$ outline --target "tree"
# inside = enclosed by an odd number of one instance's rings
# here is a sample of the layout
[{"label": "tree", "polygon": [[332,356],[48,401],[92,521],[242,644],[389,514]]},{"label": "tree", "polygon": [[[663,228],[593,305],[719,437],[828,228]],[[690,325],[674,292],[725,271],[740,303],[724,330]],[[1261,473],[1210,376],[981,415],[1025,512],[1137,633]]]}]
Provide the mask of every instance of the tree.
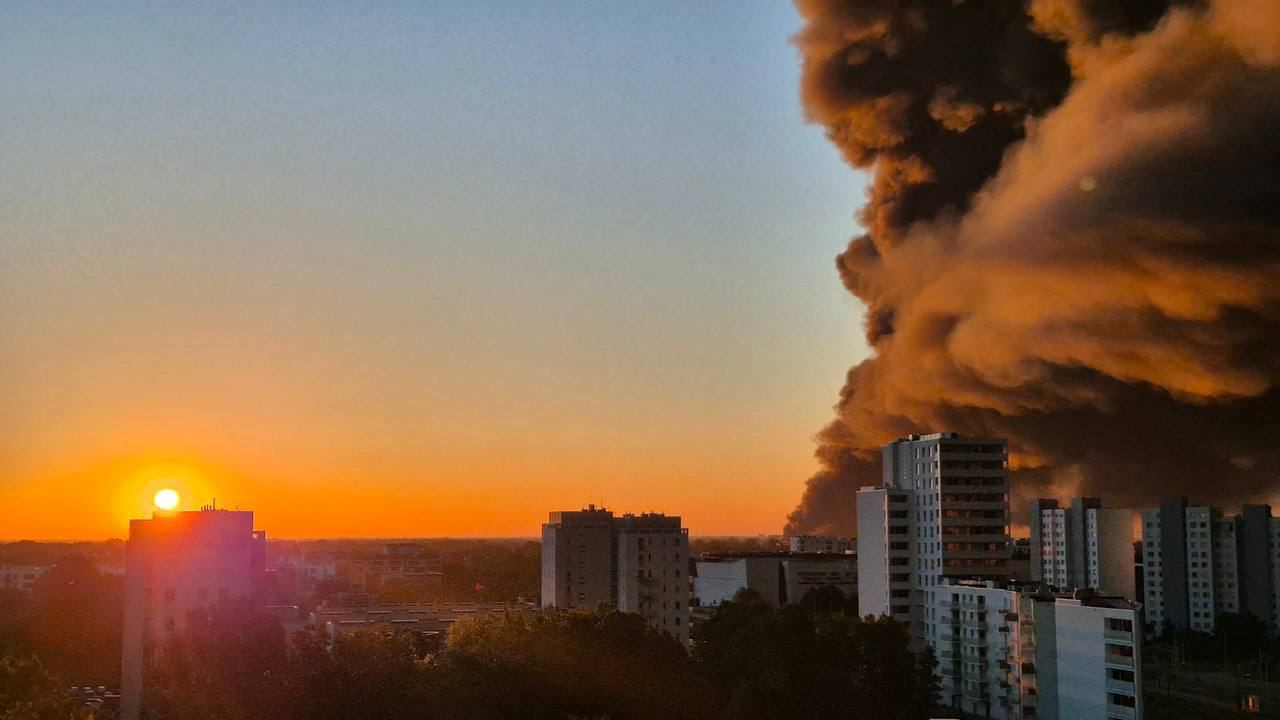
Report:
[{"label": "tree", "polygon": [[26,646],[53,675],[74,684],[119,687],[123,607],[121,578],[102,575],[88,559],[81,555],[69,555],[61,559],[36,581],[24,620]]},{"label": "tree", "polygon": [[284,720],[290,717],[297,700],[288,696],[290,671],[284,632],[276,620],[265,615],[248,600],[228,602],[208,614],[194,613],[188,617],[185,635],[158,649],[148,677],[144,698],[149,718],[157,720]]},{"label": "tree", "polygon": [[837,587],[833,585],[823,585],[809,590],[799,601],[800,606],[813,615],[841,613],[857,617],[858,612],[857,596],[847,596]]},{"label": "tree", "polygon": [[59,685],[36,658],[0,653],[0,720],[72,720],[88,716],[83,707],[77,707],[65,693],[65,688]]},{"label": "tree", "polygon": [[[932,658],[913,656],[909,651],[906,627],[889,619],[865,620],[842,613],[813,612],[800,604],[771,609],[754,592],[742,591],[732,601],[721,604],[716,614],[696,630],[695,656],[699,669],[718,691],[726,720],[789,719],[858,716],[896,720],[918,720],[928,717],[937,697],[937,679],[932,673]],[[820,595],[810,606],[823,606]]]},{"label": "tree", "polygon": [[645,720],[656,717],[699,719],[713,716],[707,692],[694,676],[687,653],[675,639],[650,627],[641,616],[608,610],[588,612],[513,614],[460,622],[452,630],[435,679],[446,717],[464,720],[501,717],[526,720],[563,720],[569,716],[592,717],[606,715],[614,720]]}]

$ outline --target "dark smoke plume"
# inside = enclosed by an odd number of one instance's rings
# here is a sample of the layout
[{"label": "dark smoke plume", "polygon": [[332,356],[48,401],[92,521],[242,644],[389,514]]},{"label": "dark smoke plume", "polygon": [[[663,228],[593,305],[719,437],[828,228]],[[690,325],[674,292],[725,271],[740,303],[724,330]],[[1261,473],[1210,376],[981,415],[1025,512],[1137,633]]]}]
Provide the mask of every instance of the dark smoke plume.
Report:
[{"label": "dark smoke plume", "polygon": [[796,0],[806,24],[795,40],[803,56],[802,104],[851,164],[874,174],[861,220],[868,233],[854,239],[836,263],[844,285],[868,307],[864,327],[874,355],[850,370],[832,423],[818,435],[822,471],[810,480],[787,530],[851,532],[855,489],[879,478],[879,446],[908,432],[947,430],[1009,438],[1016,485],[1023,494],[1058,491],[1104,495],[1113,505],[1140,506],[1172,493],[1226,505],[1274,498],[1280,490],[1280,89],[1280,1],[1226,0],[1180,3],[1126,0]]}]

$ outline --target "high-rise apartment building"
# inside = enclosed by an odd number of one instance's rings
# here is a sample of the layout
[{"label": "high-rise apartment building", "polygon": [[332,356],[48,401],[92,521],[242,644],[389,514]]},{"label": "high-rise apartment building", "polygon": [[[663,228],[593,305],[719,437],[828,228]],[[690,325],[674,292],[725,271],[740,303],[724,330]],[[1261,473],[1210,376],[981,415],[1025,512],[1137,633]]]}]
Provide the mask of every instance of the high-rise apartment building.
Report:
[{"label": "high-rise apartment building", "polygon": [[1105,594],[1134,600],[1133,510],[1104,508],[1099,497],[1074,498],[1068,507],[1061,507],[1057,500],[1041,498],[1032,501],[1028,519],[1030,530],[1030,573],[1032,581],[1041,582],[1060,589],[1090,588]]},{"label": "high-rise apartment building", "polygon": [[859,603],[861,613],[887,615],[912,624],[914,636],[920,636],[921,609],[932,589],[946,579],[973,578],[1005,579],[1009,571],[1009,483],[1007,473],[1007,448],[1005,440],[966,437],[953,433],[939,433],[902,438],[882,448],[882,484],[861,489],[857,494],[857,523]]},{"label": "high-rise apartment building", "polygon": [[581,511],[551,512],[542,532],[542,606],[554,608],[597,608],[603,605],[643,616],[652,625],[687,644],[689,636],[688,534],[679,517],[655,513],[616,516],[610,511],[590,505]]},{"label": "high-rise apartment building", "polygon": [[942,703],[976,716],[1000,720],[1096,718],[1110,720],[1138,720],[1142,719],[1141,618],[1139,607],[1120,598],[1091,597],[1078,599],[1042,592],[1036,584],[1023,587],[990,581],[944,581],[931,592],[925,611],[927,622],[926,640],[938,663]]},{"label": "high-rise apartment building", "polygon": [[126,552],[122,662],[121,719],[136,720],[140,713],[145,672],[153,663],[162,661],[165,645],[182,637],[189,623],[222,603],[263,597],[266,573],[265,532],[253,530],[253,512],[229,511],[207,507],[197,511],[154,514],[152,518],[131,520]]},{"label": "high-rise apartment building", "polygon": [[1147,622],[1160,633],[1167,627],[1212,632],[1218,613],[1250,613],[1275,629],[1280,628],[1280,518],[1273,517],[1269,505],[1246,505],[1238,516],[1225,516],[1220,509],[1209,506],[1190,506],[1185,498],[1175,498],[1142,512],[1143,583]]}]

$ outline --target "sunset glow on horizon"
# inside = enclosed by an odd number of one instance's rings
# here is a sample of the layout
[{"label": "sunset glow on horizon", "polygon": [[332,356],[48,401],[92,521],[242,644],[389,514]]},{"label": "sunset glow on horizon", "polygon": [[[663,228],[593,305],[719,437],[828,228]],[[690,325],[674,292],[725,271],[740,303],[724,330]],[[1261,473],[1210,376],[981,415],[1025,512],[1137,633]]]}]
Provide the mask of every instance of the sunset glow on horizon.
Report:
[{"label": "sunset glow on horizon", "polygon": [[189,508],[209,503],[255,510],[257,524],[272,536],[534,536],[548,511],[601,502],[621,512],[654,510],[681,515],[695,534],[778,533],[814,468],[812,435],[829,420],[843,373],[864,351],[857,305],[832,273],[832,259],[857,229],[851,211],[864,186],[815,127],[805,125],[795,94],[799,58],[787,40],[800,24],[791,7],[579,5],[549,17],[485,3],[365,13],[334,5],[298,13],[254,6],[161,8],[126,4],[113,10],[32,5],[0,9],[0,102],[11,112],[0,140],[0,294],[0,540],[124,537],[129,518],[149,516],[155,491],[171,485]]}]

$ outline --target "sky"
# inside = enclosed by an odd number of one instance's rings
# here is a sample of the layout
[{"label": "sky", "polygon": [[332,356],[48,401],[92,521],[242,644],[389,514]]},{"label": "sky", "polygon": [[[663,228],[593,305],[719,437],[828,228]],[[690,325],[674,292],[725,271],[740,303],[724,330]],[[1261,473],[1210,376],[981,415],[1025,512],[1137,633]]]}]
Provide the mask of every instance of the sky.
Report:
[{"label": "sky", "polygon": [[614,510],[678,513],[693,534],[777,533],[814,468],[812,434],[830,419],[843,373],[865,354],[858,304],[841,287],[833,261],[853,233],[865,183],[802,115],[797,98],[798,56],[788,40],[800,23],[788,2],[352,2],[330,3],[3,3],[0,11],[0,275],[0,540],[124,537],[129,517],[146,517],[155,490],[174,486],[189,509],[210,501],[251,510],[270,536],[536,536],[547,512],[601,502]]}]

